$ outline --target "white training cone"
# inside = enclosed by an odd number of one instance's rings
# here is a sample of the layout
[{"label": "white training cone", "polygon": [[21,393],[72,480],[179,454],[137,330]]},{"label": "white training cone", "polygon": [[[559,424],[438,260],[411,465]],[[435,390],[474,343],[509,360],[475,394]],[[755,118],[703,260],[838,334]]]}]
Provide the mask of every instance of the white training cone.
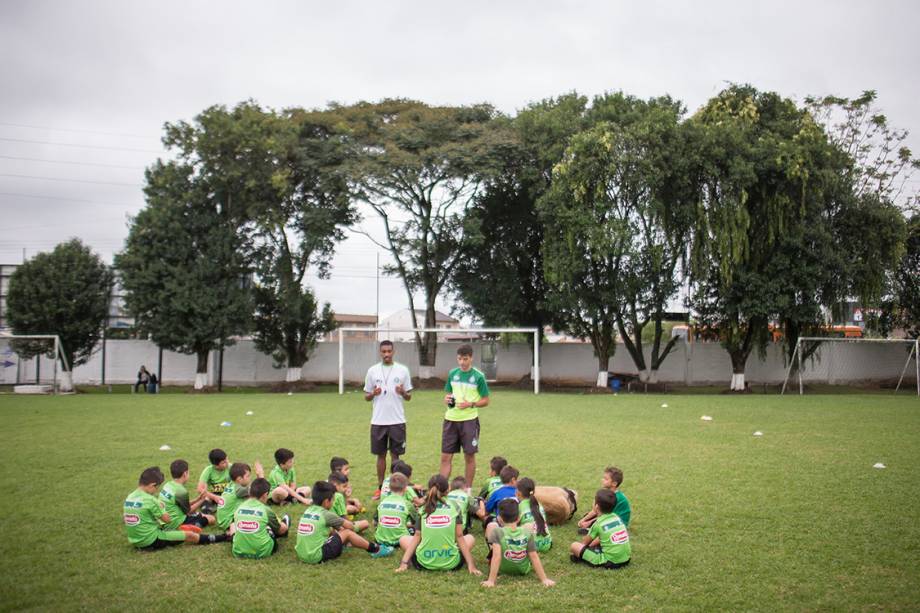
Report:
[{"label": "white training cone", "polygon": [[248,416],[254,415],[254,413],[251,409],[250,411],[247,411],[246,414]]},{"label": "white training cone", "polygon": [[882,463],[880,462],[873,465],[873,468],[879,469],[883,469],[887,467]]},{"label": "white training cone", "polygon": [[293,393],[289,391],[287,395],[290,396],[294,395],[293,394]]},{"label": "white training cone", "polygon": [[711,421],[714,419],[710,416],[705,415],[701,417],[701,420],[706,421]]},{"label": "white training cone", "polygon": [[169,445],[165,444],[159,448],[159,450],[163,451],[167,451],[172,449],[171,448]]},{"label": "white training cone", "polygon": [[763,433],[760,431],[755,431],[752,436],[759,437],[763,436]]},{"label": "white training cone", "polygon": [[221,422],[220,426],[224,427],[228,427],[232,426],[232,423],[227,421],[223,421],[225,422]]},{"label": "white training cone", "polygon": [[661,408],[668,408],[668,404],[664,403],[661,406]]}]

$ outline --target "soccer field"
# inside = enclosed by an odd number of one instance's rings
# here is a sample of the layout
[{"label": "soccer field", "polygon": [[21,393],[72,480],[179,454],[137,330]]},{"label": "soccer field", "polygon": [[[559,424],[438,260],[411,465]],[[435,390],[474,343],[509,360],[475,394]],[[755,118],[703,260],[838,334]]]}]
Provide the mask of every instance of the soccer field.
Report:
[{"label": "soccer field", "polygon": [[[468,572],[393,574],[399,558],[374,560],[361,551],[347,550],[341,559],[318,567],[299,563],[288,538],[274,557],[264,561],[234,560],[227,544],[138,553],[127,542],[121,521],[122,504],[144,467],[158,464],[165,472],[176,457],[189,460],[194,482],[213,446],[225,449],[232,461],[261,461],[269,472],[277,446],[293,448],[299,481],[312,482],[327,475],[330,456],[348,457],[355,494],[369,503],[375,484],[373,459],[368,450],[370,407],[359,394],[83,395],[60,397],[0,396],[2,517],[0,521],[0,609],[39,609],[348,610],[707,610],[844,609],[915,610],[920,604],[920,400],[910,396],[696,396],[533,394],[498,389],[484,411],[477,483],[487,475],[489,457],[499,454],[539,484],[568,486],[579,491],[579,515],[589,508],[604,466],[614,463],[625,471],[623,490],[631,501],[633,564],[619,571],[594,570],[568,562],[568,543],[576,538],[574,521],[553,529],[554,547],[542,560],[556,587],[544,589],[535,577],[499,578],[498,587],[487,592]],[[442,414],[439,392],[418,392],[406,408],[409,430],[407,461],[414,466],[413,481],[424,482],[437,468]],[[487,570],[481,526],[476,525],[474,555],[480,570]],[[303,506],[284,507],[296,524]]]}]

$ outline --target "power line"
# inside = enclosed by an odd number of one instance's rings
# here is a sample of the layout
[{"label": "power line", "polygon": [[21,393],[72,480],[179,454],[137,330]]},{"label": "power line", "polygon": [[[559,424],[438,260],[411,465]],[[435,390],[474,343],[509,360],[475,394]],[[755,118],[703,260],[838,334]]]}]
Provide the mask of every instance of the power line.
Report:
[{"label": "power line", "polygon": [[134,166],[88,162],[83,162],[60,160],[53,160],[38,158],[0,155],[0,159],[16,160],[36,162],[62,164],[85,166],[89,166],[124,169],[139,170],[145,170],[145,168],[140,166]]},{"label": "power line", "polygon": [[167,152],[163,150],[158,150],[142,149],[121,147],[98,145],[87,145],[83,144],[67,143],[48,141],[41,141],[29,139],[21,139],[5,137],[0,137],[0,141],[39,144],[46,145],[71,147],[93,149],[121,151],[144,153],[166,154]]},{"label": "power line", "polygon": [[30,198],[41,199],[66,201],[114,206],[129,207],[133,208],[139,205],[136,204],[118,203],[97,201],[93,200],[42,195],[17,193],[11,192],[0,192],[0,196],[6,196]]},{"label": "power line", "polygon": [[40,180],[64,182],[70,182],[90,184],[112,185],[117,186],[137,187],[140,188],[144,186],[140,184],[119,182],[97,181],[93,180],[73,179],[54,177],[50,177],[27,175],[16,174],[0,173],[0,177],[19,178],[36,180]]},{"label": "power line", "polygon": [[55,131],[92,134],[147,139],[158,139],[158,136],[115,132],[101,131],[84,129],[62,128],[58,128],[46,126],[39,126],[4,122],[0,122],[0,126]]}]

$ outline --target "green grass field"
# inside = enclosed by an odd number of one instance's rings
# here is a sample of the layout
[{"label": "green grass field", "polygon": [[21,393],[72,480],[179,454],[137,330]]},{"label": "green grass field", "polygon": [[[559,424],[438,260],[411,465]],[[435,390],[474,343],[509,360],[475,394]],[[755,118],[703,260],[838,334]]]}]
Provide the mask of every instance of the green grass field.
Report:
[{"label": "green grass field", "polygon": [[[486,476],[488,458],[499,453],[539,484],[565,485],[580,491],[579,514],[589,506],[605,465],[616,464],[626,472],[623,490],[632,502],[633,564],[620,571],[595,570],[569,563],[567,545],[576,538],[574,522],[553,529],[554,547],[543,559],[548,575],[559,583],[544,589],[534,577],[499,579],[498,587],[488,592],[468,572],[393,574],[398,558],[375,560],[353,549],[332,564],[310,566],[297,562],[290,538],[273,558],[261,561],[233,560],[228,545],[177,548],[153,553],[137,553],[127,543],[121,523],[121,506],[143,468],[185,457],[197,477],[212,446],[226,449],[232,460],[261,460],[269,471],[275,447],[292,447],[300,479],[311,482],[326,475],[332,454],[350,459],[355,494],[368,501],[374,488],[373,459],[368,453],[369,407],[359,393],[128,396],[101,394],[54,397],[0,396],[2,513],[0,529],[0,609],[300,610],[547,610],[916,610],[920,605],[920,403],[912,396],[689,396],[544,394],[497,390],[483,415],[479,477]],[[408,459],[421,482],[437,469],[442,411],[437,392],[418,392],[409,406]],[[486,549],[477,525],[474,554],[481,570]],[[302,507],[286,507],[296,522]]]}]

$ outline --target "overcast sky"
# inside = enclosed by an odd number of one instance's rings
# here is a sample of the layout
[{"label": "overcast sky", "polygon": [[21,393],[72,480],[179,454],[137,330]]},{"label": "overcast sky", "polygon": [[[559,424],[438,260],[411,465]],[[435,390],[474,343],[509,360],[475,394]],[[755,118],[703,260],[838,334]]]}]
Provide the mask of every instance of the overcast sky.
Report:
[{"label": "overcast sky", "polygon": [[[0,263],[14,263],[76,235],[110,261],[127,236],[127,219],[143,207],[143,168],[163,153],[159,140],[163,122],[190,119],[210,104],[232,105],[249,97],[274,108],[402,97],[443,104],[489,102],[510,115],[528,103],[574,90],[590,96],[618,89],[642,98],[667,93],[684,101],[691,113],[729,82],[745,82],[801,100],[807,94],[857,95],[864,89],[877,89],[880,105],[895,126],[912,130],[910,143],[915,153],[920,149],[919,4],[911,1],[739,2],[564,2],[510,1],[418,2],[158,2],[1,0],[0,5],[0,253]],[[366,237],[354,235],[339,246],[331,281],[313,281],[318,296],[343,313],[375,313],[375,248]],[[379,284],[381,317],[408,305],[400,282],[386,279]],[[374,233],[378,225],[369,217],[363,227]]]}]

